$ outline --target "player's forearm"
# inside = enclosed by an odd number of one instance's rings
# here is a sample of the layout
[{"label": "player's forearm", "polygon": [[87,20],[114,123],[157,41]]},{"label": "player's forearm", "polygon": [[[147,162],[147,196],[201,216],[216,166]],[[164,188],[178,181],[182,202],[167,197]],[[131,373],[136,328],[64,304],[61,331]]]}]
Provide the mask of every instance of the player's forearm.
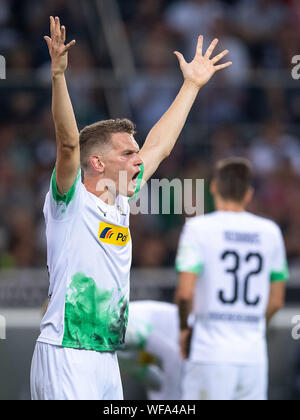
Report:
[{"label": "player's forearm", "polygon": [[181,330],[185,330],[189,328],[188,321],[189,316],[191,311],[192,303],[192,301],[188,299],[184,299],[179,297],[177,297],[176,302],[178,306],[179,318],[180,324],[180,328]]},{"label": "player's forearm", "polygon": [[52,112],[54,120],[58,145],[73,148],[79,145],[79,135],[76,121],[74,113],[65,78],[64,73],[59,74],[52,74]]},{"label": "player's forearm", "polygon": [[179,341],[181,357],[185,360],[188,359],[190,352],[192,330],[189,325],[188,320],[191,311],[192,305],[192,301],[189,299],[185,299],[178,297],[177,300],[178,310],[179,316],[180,330]]},{"label": "player's forearm", "polygon": [[199,91],[199,88],[191,82],[185,81],[176,98],[171,106],[149,133],[145,142],[144,147],[149,147],[153,150],[160,150],[160,154],[163,159],[168,156],[171,152],[185,124],[190,111]]}]

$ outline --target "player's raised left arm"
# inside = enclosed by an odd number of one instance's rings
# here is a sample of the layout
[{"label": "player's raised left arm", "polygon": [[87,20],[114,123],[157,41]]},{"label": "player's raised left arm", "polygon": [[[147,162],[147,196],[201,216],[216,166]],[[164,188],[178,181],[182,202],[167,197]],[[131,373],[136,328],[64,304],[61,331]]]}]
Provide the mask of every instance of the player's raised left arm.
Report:
[{"label": "player's raised left arm", "polygon": [[228,67],[233,63],[218,64],[220,61],[230,51],[226,50],[212,58],[213,52],[218,42],[216,38],[212,43],[204,55],[203,52],[203,37],[199,36],[195,57],[192,62],[188,63],[184,59],[183,55],[176,51],[174,54],[177,56],[184,78],[184,82],[175,100],[167,111],[149,133],[141,150],[140,155],[144,163],[144,181],[147,181],[156,170],[160,164],[171,152],[183,128],[193,104],[194,103],[199,91],[212,77],[216,72]]},{"label": "player's raised left arm", "polygon": [[51,37],[47,36],[44,37],[48,47],[51,60],[52,88],[52,112],[55,126],[57,146],[56,173],[56,183],[60,194],[66,194],[74,183],[77,176],[80,163],[79,133],[73,108],[66,83],[65,74],[68,64],[68,55],[69,51],[75,44],[75,39],[65,46],[66,36],[66,28],[61,25],[59,18],[50,16],[50,27]]}]

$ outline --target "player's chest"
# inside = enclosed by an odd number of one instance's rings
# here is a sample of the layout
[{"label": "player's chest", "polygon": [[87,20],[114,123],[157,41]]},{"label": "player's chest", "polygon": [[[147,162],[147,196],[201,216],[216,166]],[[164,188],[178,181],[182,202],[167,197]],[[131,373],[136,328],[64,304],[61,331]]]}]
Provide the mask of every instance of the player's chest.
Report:
[{"label": "player's chest", "polygon": [[131,241],[131,237],[129,227],[129,216],[125,211],[120,208],[114,208],[109,211],[104,207],[92,205],[86,206],[81,222],[85,236],[93,240],[93,242],[99,246],[118,252],[127,249]]}]

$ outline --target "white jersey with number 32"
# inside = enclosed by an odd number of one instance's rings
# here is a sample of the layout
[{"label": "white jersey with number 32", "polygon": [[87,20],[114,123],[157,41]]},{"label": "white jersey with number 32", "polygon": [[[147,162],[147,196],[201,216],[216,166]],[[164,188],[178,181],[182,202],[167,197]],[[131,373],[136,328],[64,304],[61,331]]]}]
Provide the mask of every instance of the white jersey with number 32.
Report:
[{"label": "white jersey with number 32", "polygon": [[265,317],[271,282],[288,280],[288,274],[284,244],[279,227],[272,221],[244,212],[240,213],[219,211],[209,215],[193,218],[186,223],[180,241],[176,264],[178,272],[192,272],[198,275],[194,301],[194,307],[195,323],[191,348],[190,360],[205,363],[220,363],[249,364],[266,363],[266,345],[265,334],[266,324]]}]

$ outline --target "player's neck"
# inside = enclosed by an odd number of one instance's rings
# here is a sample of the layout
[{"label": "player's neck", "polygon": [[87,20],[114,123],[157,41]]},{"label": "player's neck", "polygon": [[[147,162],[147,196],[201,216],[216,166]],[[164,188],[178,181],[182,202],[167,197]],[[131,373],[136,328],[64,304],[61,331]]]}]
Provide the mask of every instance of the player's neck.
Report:
[{"label": "player's neck", "polygon": [[100,185],[99,180],[91,177],[85,177],[84,182],[85,187],[87,191],[93,194],[101,200],[108,205],[113,206],[115,205],[116,199],[116,195],[111,192],[107,187],[99,188]]},{"label": "player's neck", "polygon": [[216,200],[216,207],[217,211],[233,212],[240,213],[245,211],[245,208],[243,203],[239,203],[231,201],[226,201],[219,199],[220,200]]}]

